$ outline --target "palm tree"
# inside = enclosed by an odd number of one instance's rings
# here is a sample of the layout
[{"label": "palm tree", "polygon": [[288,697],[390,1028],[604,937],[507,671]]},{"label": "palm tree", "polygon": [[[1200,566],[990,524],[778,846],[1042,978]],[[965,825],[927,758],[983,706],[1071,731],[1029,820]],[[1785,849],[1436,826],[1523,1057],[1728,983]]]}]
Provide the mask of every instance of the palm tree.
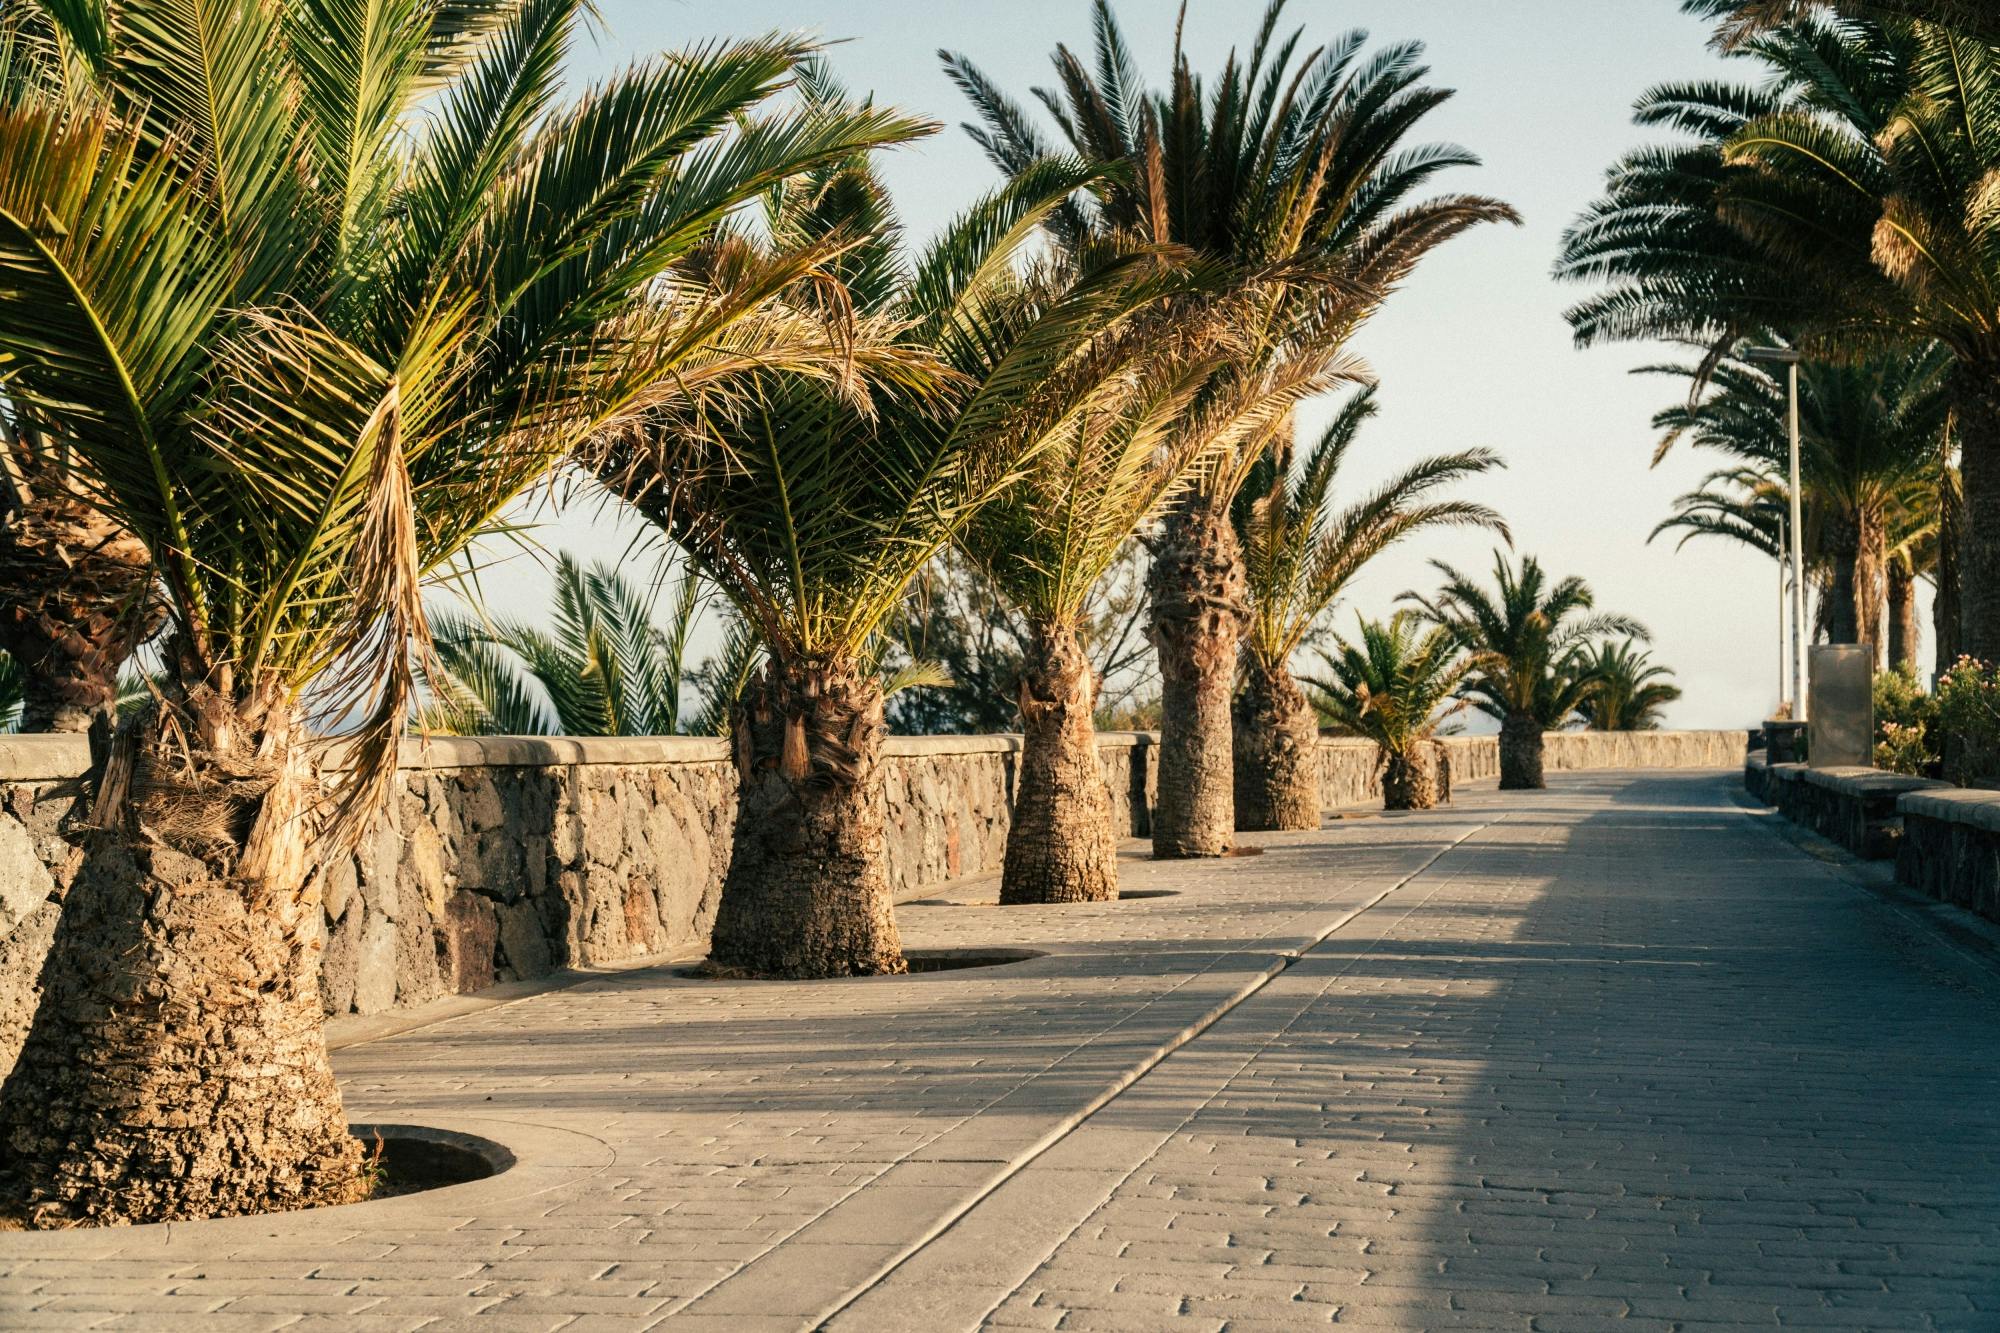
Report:
[{"label": "palm tree", "polygon": [[[52,944],[36,1019],[0,1096],[1,1197],[38,1224],[166,1220],[352,1201],[369,1188],[326,1058],[317,974],[318,886],[309,869],[348,849],[387,794],[426,642],[421,586],[586,437],[782,354],[836,371],[845,357],[822,336],[746,353],[744,321],[819,329],[764,299],[826,256],[802,254],[722,290],[675,268],[741,200],[816,157],[913,131],[900,117],[755,116],[806,52],[788,38],[714,46],[632,69],[566,106],[558,101],[559,72],[582,9],[577,0],[366,6],[245,0],[227,8],[130,0],[44,9],[60,60],[0,112],[0,360],[11,410],[41,437],[61,442],[89,493],[149,552],[168,622],[159,698],[122,725],[94,799],[91,841]],[[348,725],[341,776],[328,788],[314,729]],[[427,115],[420,131],[402,117],[421,98]]]},{"label": "palm tree", "polygon": [[[1799,367],[1802,483],[1807,532],[1829,563],[1832,582],[1827,603],[1829,641],[1835,643],[1866,642],[1881,646],[1892,533],[1920,530],[1934,520],[1939,473],[1946,450],[1950,406],[1948,386],[1949,353],[1935,346],[1834,363],[1807,361]],[[1680,440],[1722,453],[1776,478],[1786,471],[1789,449],[1787,392],[1784,380],[1752,365],[1729,361],[1708,372],[1697,366],[1664,366],[1651,369],[1710,386],[1707,395],[1678,402],[1655,415],[1653,425],[1665,432],[1655,454],[1656,463]]]},{"label": "palm tree", "polygon": [[1421,459],[1349,506],[1338,506],[1335,493],[1340,471],[1361,427],[1379,412],[1372,386],[1350,396],[1297,467],[1287,467],[1288,458],[1272,450],[1253,470],[1234,507],[1234,523],[1245,552],[1250,615],[1233,731],[1236,826],[1243,830],[1317,829],[1321,818],[1315,712],[1291,673],[1290,662],[1360,570],[1383,550],[1418,532],[1438,526],[1473,525],[1492,529],[1511,541],[1505,524],[1492,508],[1470,501],[1437,497],[1440,490],[1501,465],[1496,454],[1480,449]]},{"label": "palm tree", "polygon": [[1683,691],[1666,681],[1674,673],[1668,668],[1652,664],[1649,653],[1630,639],[1619,642],[1606,641],[1583,650],[1577,658],[1577,671],[1593,683],[1579,710],[1589,728],[1598,731],[1648,731],[1660,728],[1660,710],[1681,697]]},{"label": "palm tree", "polygon": [[2000,43],[2000,15],[1984,0],[1684,0],[1685,11],[1718,20],[1717,45],[1728,49],[1757,34],[1782,25],[1799,22],[1823,11],[1864,18],[1917,20],[1953,30],[1993,43]]},{"label": "palm tree", "polygon": [[[461,734],[611,736],[675,735],[679,730],[687,647],[700,601],[700,581],[688,574],[647,590],[634,585],[617,562],[599,562],[587,570],[566,551],[558,556],[550,630],[511,617],[492,621],[481,615],[432,613],[431,625],[437,668],[425,681],[436,702],[425,716],[430,728]],[[665,627],[656,623],[655,608],[663,590],[668,611]]]},{"label": "palm tree", "polygon": [[[1146,88],[1107,0],[1093,0],[1095,59],[1088,65],[1064,46],[1053,53],[1059,87],[1035,90],[1073,153],[1118,167],[1088,204],[1077,203],[1054,218],[1058,238],[1073,249],[1105,236],[1176,245],[1238,271],[1249,296],[1242,326],[1253,332],[1252,350],[1218,372],[1219,390],[1234,395],[1266,386],[1282,394],[1302,377],[1360,376],[1359,365],[1341,366],[1346,342],[1431,249],[1481,222],[1517,219],[1504,203],[1470,194],[1414,198],[1440,172],[1478,161],[1456,145],[1405,145],[1415,126],[1452,94],[1426,85],[1421,45],[1404,42],[1364,56],[1366,33],[1351,32],[1298,58],[1302,34],[1279,34],[1284,0],[1268,4],[1245,62],[1233,52],[1211,88],[1195,73],[1177,37],[1167,89]],[[1163,689],[1158,796],[1152,822],[1156,856],[1225,855],[1234,841],[1231,699],[1240,641],[1249,616],[1242,553],[1229,518],[1232,503],[1269,439],[1245,439],[1235,457],[1217,459],[1169,509],[1155,549],[1149,591]],[[1052,141],[1011,98],[962,55],[940,54],[983,122],[971,132],[1002,172],[1015,173],[1050,155]]]},{"label": "palm tree", "polygon": [[1439,624],[1424,630],[1419,616],[1408,610],[1396,612],[1387,623],[1359,618],[1359,643],[1336,638],[1334,652],[1320,653],[1332,676],[1307,678],[1320,721],[1339,732],[1374,740],[1381,751],[1383,808],[1394,810],[1430,809],[1438,800],[1436,735],[1443,724],[1466,705],[1452,697],[1473,665],[1451,630]]},{"label": "palm tree", "polygon": [[1098,398],[1074,416],[1008,493],[976,515],[960,543],[1027,628],[1017,699],[1024,738],[1001,886],[1002,903],[1104,901],[1117,897],[1116,843],[1093,723],[1098,681],[1085,641],[1083,620],[1097,587],[1129,541],[1211,458],[1233,454],[1245,436],[1264,436],[1320,383],[1304,379],[1285,394],[1260,389],[1231,396],[1212,392],[1198,413],[1191,408],[1231,349],[1224,334],[1178,308],[1162,308],[1158,318],[1135,321],[1119,348],[1105,347],[1095,367],[1105,372]]},{"label": "palm tree", "polygon": [[1500,722],[1500,785],[1503,790],[1543,788],[1543,732],[1566,725],[1588,698],[1593,686],[1579,659],[1587,642],[1610,633],[1640,640],[1649,637],[1643,627],[1629,618],[1607,614],[1589,615],[1595,599],[1584,581],[1572,576],[1551,582],[1537,559],[1524,555],[1517,570],[1510,566],[1504,553],[1495,551],[1495,589],[1490,592],[1444,562],[1432,561],[1445,583],[1431,598],[1405,593],[1430,621],[1451,631],[1459,645],[1471,654],[1471,672],[1463,688],[1472,705]]},{"label": "palm tree", "polygon": [[1745,39],[1736,54],[1759,60],[1775,75],[1761,90],[1709,85],[1660,90],[1641,102],[1641,122],[1677,124],[1698,134],[1694,145],[1635,153],[1614,168],[1609,196],[1572,229],[1558,273],[1612,284],[1570,314],[1580,341],[1633,336],[1688,337],[1717,347],[1756,327],[1783,327],[1803,349],[1835,359],[1869,347],[1937,343],[1948,349],[1964,503],[1963,549],[1950,555],[1961,597],[1960,649],[2000,660],[2000,213],[1990,207],[1990,182],[2000,167],[2000,47],[1967,31],[1913,19],[1851,20],[1814,15]]},{"label": "palm tree", "polygon": [[[767,202],[772,236],[854,235],[863,238],[841,258],[859,332],[854,352],[869,398],[812,376],[762,375],[725,408],[659,419],[649,433],[610,440],[599,474],[674,540],[757,633],[766,655],[732,726],[740,781],[735,847],[712,935],[713,964],[766,976],[817,977],[904,971],[883,856],[882,694],[867,658],[919,572],[1101,394],[1098,344],[1118,346],[1129,322],[1153,303],[1145,263],[1116,262],[1053,299],[1036,293],[1012,263],[1092,172],[1078,162],[1047,161],[973,207],[911,264],[901,253],[893,211],[865,155],[813,172]],[[811,106],[835,107],[845,95],[827,79],[812,91]]]}]

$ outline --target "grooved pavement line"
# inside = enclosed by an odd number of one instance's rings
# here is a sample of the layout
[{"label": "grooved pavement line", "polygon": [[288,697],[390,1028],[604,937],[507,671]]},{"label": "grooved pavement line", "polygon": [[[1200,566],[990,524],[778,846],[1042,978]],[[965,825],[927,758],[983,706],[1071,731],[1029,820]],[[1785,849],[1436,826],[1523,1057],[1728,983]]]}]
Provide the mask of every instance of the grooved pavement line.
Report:
[{"label": "grooved pavement line", "polygon": [[[860,1281],[844,1289],[807,1316],[806,1327],[824,1324],[918,1253],[1015,1176],[1104,1109],[1167,1058],[1188,1045],[1287,970],[1292,963],[1429,871],[1439,860],[1505,816],[1498,816],[1469,828],[1439,848],[1408,874],[1334,917],[1299,948],[1284,951],[1235,993],[1140,1057],[1080,1108],[1060,1118],[1037,1140],[948,1207],[920,1221],[922,1228]],[[680,1318],[739,1318],[768,1313],[800,1302],[802,1293],[825,1288],[827,1270],[796,1236],[793,1244],[778,1247],[676,1312]],[[881,1234],[896,1221],[884,1215],[883,1198],[870,1198],[870,1186],[850,1196],[864,1210],[858,1219],[838,1219],[838,1207],[823,1220],[840,1227],[839,1235]]]},{"label": "grooved pavement line", "polygon": [[[825,1315],[820,1327],[836,1330],[926,1333],[977,1326],[1168,1139],[1187,1125],[1266,1049],[1282,1038],[1329,988],[1367,955],[1366,947],[1293,1004],[1276,1029],[1260,1037],[1257,1047],[1221,1072],[1181,1081],[1159,1100],[1189,1108],[1165,1129],[1116,1127],[1117,1099],[1145,1079],[1157,1079],[1162,1065],[1275,980],[1351,924],[1428,875],[1445,856],[1507,817],[1503,815],[1466,831],[1405,878],[1343,916],[1306,947],[1183,1040],[1163,1050],[1117,1090],[1052,1137],[1042,1150],[1019,1162],[934,1230],[933,1235]],[[1448,876],[1395,916],[1408,917],[1450,882]],[[991,1213],[974,1224],[970,1215],[991,1205]],[[1081,1131],[1090,1144],[1065,1144]]]}]

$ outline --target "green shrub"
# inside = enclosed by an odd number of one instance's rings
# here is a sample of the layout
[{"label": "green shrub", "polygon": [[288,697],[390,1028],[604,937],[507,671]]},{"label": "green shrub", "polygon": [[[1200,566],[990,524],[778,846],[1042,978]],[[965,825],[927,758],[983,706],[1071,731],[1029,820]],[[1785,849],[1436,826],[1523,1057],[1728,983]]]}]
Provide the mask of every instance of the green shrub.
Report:
[{"label": "green shrub", "polygon": [[1946,779],[1964,786],[2000,772],[2000,668],[1969,657],[1961,657],[1939,680],[1933,697],[1937,713],[1933,729],[1937,734],[1946,757]]},{"label": "green shrub", "polygon": [[1873,680],[1873,702],[1875,721],[1874,766],[1905,774],[1924,775],[1938,761],[1937,740],[1937,699],[1924,691],[1914,672],[1902,667],[1877,673]]}]

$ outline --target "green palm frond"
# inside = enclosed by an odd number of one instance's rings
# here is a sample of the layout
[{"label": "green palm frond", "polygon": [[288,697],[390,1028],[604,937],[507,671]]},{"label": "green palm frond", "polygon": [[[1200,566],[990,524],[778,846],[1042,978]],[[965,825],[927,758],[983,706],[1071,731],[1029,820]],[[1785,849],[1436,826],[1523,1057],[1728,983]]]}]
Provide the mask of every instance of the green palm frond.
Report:
[{"label": "green palm frond", "polygon": [[558,557],[550,628],[546,630],[515,620],[441,613],[432,617],[438,669],[426,679],[436,703],[428,719],[435,729],[477,734],[672,735],[680,731],[683,686],[688,679],[685,647],[701,601],[699,581],[688,573],[666,583],[666,623],[657,619],[659,580],[650,594],[609,561],[586,568],[566,553]]},{"label": "green palm frond", "polygon": [[1576,671],[1591,683],[1579,709],[1587,725],[1593,730],[1608,731],[1658,730],[1661,710],[1681,697],[1682,691],[1668,681],[1672,670],[1652,663],[1649,653],[1630,640],[1621,642],[1607,641],[1583,650],[1576,658]]},{"label": "green palm frond", "polygon": [[[564,105],[559,72],[587,7],[579,0],[296,0],[51,0],[0,24],[8,50],[0,119],[0,371],[16,420],[66,448],[82,480],[154,555],[172,622],[176,688],[206,688],[361,724],[349,812],[379,795],[429,650],[420,589],[516,498],[586,441],[661,410],[705,410],[745,368],[805,367],[831,382],[853,376],[854,354],[837,320],[780,299],[820,272],[838,245],[746,264],[705,264],[723,221],[789,174],[923,131],[923,124],[882,109],[766,111],[811,49],[790,37],[712,44],[638,67]],[[611,694],[626,713],[658,713],[659,679],[620,673]],[[637,633],[627,613],[597,645],[607,673]]]},{"label": "green palm frond", "polygon": [[1311,449],[1286,475],[1280,475],[1280,451],[1266,451],[1233,508],[1251,593],[1250,650],[1275,669],[1290,661],[1367,562],[1402,540],[1434,527],[1482,526],[1511,541],[1506,524],[1492,508],[1469,500],[1439,498],[1438,491],[1502,465],[1497,455],[1481,448],[1420,460],[1354,502],[1341,506],[1335,493],[1340,471],[1362,426],[1378,412],[1374,388],[1364,388],[1347,399]]},{"label": "green palm frond", "polygon": [[1573,576],[1552,581],[1537,559],[1524,555],[1515,567],[1502,552],[1496,552],[1492,590],[1442,561],[1431,562],[1444,581],[1435,595],[1403,594],[1427,621],[1448,631],[1469,657],[1471,670],[1461,688],[1471,705],[1496,718],[1531,717],[1545,730],[1562,727],[1584,703],[1591,687],[1578,662],[1589,642],[1612,635],[1639,641],[1651,637],[1640,623],[1622,615],[1594,612],[1594,598],[1586,583]]},{"label": "green palm frond", "polygon": [[[1363,56],[1364,33],[1306,51],[1300,33],[1279,34],[1285,0],[1267,6],[1246,59],[1232,52],[1218,78],[1206,85],[1177,41],[1165,87],[1145,86],[1109,4],[1099,0],[1094,9],[1094,60],[1056,48],[1056,85],[1033,90],[1056,130],[1047,136],[965,56],[945,54],[946,68],[984,122],[972,135],[1004,171],[1017,176],[1049,161],[1059,141],[1081,160],[1114,166],[1083,203],[1071,199],[1048,220],[1066,254],[1084,254],[1093,243],[1174,247],[1233,271],[1246,349],[1213,372],[1214,393],[1240,399],[1257,385],[1286,379],[1295,359],[1331,365],[1353,333],[1435,247],[1475,225],[1517,219],[1498,201],[1465,193],[1418,197],[1439,172],[1477,162],[1455,145],[1407,146],[1406,139],[1451,93],[1426,85],[1421,46],[1400,43]],[[1226,506],[1244,482],[1265,440],[1245,440],[1238,456],[1213,459],[1198,481],[1205,503]],[[1361,366],[1349,360],[1344,373],[1360,379]]]},{"label": "green palm frond", "polygon": [[1374,740],[1388,754],[1409,755],[1466,705],[1452,697],[1474,664],[1449,628],[1435,624],[1426,628],[1420,616],[1405,609],[1384,622],[1359,619],[1357,640],[1336,639],[1333,649],[1320,654],[1327,673],[1303,678],[1323,724],[1342,733]]}]

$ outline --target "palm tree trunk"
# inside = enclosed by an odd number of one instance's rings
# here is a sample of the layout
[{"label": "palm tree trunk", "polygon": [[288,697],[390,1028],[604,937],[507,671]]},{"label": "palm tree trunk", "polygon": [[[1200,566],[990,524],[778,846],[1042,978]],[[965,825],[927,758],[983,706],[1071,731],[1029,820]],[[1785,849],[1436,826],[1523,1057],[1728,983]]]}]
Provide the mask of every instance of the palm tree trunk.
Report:
[{"label": "palm tree trunk", "polygon": [[1381,785],[1385,810],[1426,810],[1434,807],[1438,799],[1436,765],[1430,753],[1430,742],[1419,742],[1419,749],[1407,754],[1384,749],[1384,767]]},{"label": "palm tree trunk", "polygon": [[1539,721],[1526,713],[1511,713],[1503,720],[1499,740],[1500,776],[1499,785],[1502,790],[1539,789],[1546,787],[1544,772],[1544,731]]},{"label": "palm tree trunk", "polygon": [[1959,366],[1955,383],[1963,497],[1962,518],[1958,528],[1957,581],[1961,600],[1959,651],[1989,663],[2000,662],[2000,367],[1968,363]]},{"label": "palm tree trunk", "polygon": [[1920,637],[1913,574],[1907,559],[1899,557],[1889,561],[1885,574],[1885,596],[1887,607],[1887,641],[1888,663],[1891,668],[1915,674],[1916,656]]},{"label": "palm tree trunk", "polygon": [[1031,622],[1019,698],[1023,738],[1016,795],[1004,859],[1000,901],[1005,904],[1111,901],[1117,897],[1116,847],[1109,794],[1097,752],[1092,713],[1096,694],[1094,672],[1073,624]]},{"label": "palm tree trunk", "polygon": [[1151,823],[1156,857],[1203,857],[1227,855],[1234,843],[1231,701],[1239,640],[1246,617],[1246,580],[1240,548],[1224,507],[1197,496],[1169,512],[1147,581],[1153,616],[1151,631],[1162,673],[1162,715],[1157,797]]},{"label": "palm tree trunk", "polygon": [[1267,662],[1254,650],[1245,654],[1244,686],[1235,701],[1233,725],[1234,799],[1237,829],[1246,831],[1318,829],[1322,823],[1317,715],[1285,665]]},{"label": "palm tree trunk", "polygon": [[883,699],[874,682],[849,663],[786,663],[773,659],[746,692],[733,723],[740,786],[732,857],[719,904],[711,956],[721,966],[774,977],[815,978],[905,972],[884,856]]},{"label": "palm tree trunk", "polygon": [[318,787],[296,718],[277,694],[239,704],[204,686],[178,697],[171,719],[152,708],[119,736],[105,774],[85,863],[69,892],[43,974],[45,989],[17,1063],[0,1092],[0,1159],[6,1162],[0,1194],[37,1224],[134,1223],[248,1214],[356,1201],[369,1191],[361,1145],[349,1134],[325,1045],[319,982],[319,890],[307,868]]},{"label": "palm tree trunk", "polygon": [[1860,641],[1860,627],[1857,616],[1857,564],[1859,557],[1859,534],[1852,515],[1843,514],[1828,519],[1825,541],[1830,573],[1829,584],[1822,606],[1826,641],[1830,644],[1852,644]]},{"label": "palm tree trunk", "polygon": [[54,472],[44,469],[0,485],[0,631],[0,646],[22,667],[25,689],[22,730],[78,733],[96,728],[107,741],[116,716],[118,668],[159,623],[149,597],[151,559],[142,542],[71,492]]},{"label": "palm tree trunk", "polygon": [[1864,507],[1856,513],[1856,544],[1851,574],[1853,609],[1856,623],[1856,641],[1870,646],[1872,659],[1881,665],[1885,652],[1884,606],[1888,559],[1886,530],[1879,516]]},{"label": "palm tree trunk", "polygon": [[1960,547],[1962,543],[1963,503],[1959,485],[1949,469],[1944,469],[1939,482],[1939,525],[1934,575],[1936,588],[1933,606],[1934,674],[1941,675],[1953,665],[1960,655],[1962,603]]}]

